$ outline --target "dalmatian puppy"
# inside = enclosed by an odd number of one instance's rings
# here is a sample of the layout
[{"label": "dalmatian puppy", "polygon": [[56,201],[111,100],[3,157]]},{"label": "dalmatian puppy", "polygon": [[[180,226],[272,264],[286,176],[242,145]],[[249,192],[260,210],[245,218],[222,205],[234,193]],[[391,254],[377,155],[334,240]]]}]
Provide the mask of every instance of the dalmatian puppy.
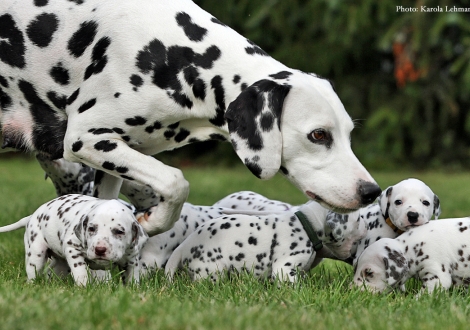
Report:
[{"label": "dalmatian puppy", "polygon": [[116,265],[124,271],[124,281],[139,281],[140,265],[140,252],[147,240],[148,236],[136,220],[132,212],[120,202],[116,200],[101,200],[93,197],[75,194],[62,196],[42,205],[30,216],[24,218],[13,224],[0,228],[0,232],[11,231],[22,227],[26,227],[24,239],[26,258],[26,269],[28,280],[32,280],[41,272],[45,265],[48,257],[52,258],[51,264],[55,273],[59,275],[66,273],[69,267],[76,285],[86,285],[88,281],[88,275],[87,266],[92,269],[107,269],[112,265]]},{"label": "dalmatian puppy", "polygon": [[409,278],[414,277],[422,281],[422,291],[430,292],[439,287],[447,289],[454,285],[461,285],[468,286],[470,282],[470,227],[470,218],[455,218],[429,222],[423,226],[415,227],[395,239],[382,239],[370,245],[359,258],[354,277],[354,284],[375,292],[382,292],[399,287],[404,291],[404,284]]},{"label": "dalmatian puppy", "polygon": [[[146,275],[150,274],[157,269],[163,269],[174,250],[192,233],[205,223],[221,217],[234,210],[239,213],[244,212],[248,213],[252,211],[263,211],[267,213],[274,213],[286,210],[289,204],[274,200],[271,200],[264,196],[251,191],[243,191],[231,194],[225,197],[211,206],[199,206],[188,203],[184,204],[180,217],[176,222],[173,228],[166,232],[150,237],[146,244],[141,251],[141,263],[142,273]],[[230,208],[226,207],[230,204]]]},{"label": "dalmatian puppy", "polygon": [[367,232],[366,236],[355,244],[353,248],[351,257],[344,261],[352,265],[355,265],[359,256],[369,245],[382,238],[394,238],[406,231],[417,226],[428,223],[433,217],[437,220],[441,212],[439,197],[423,182],[417,179],[411,178],[402,181],[384,190],[376,203],[360,209],[360,215],[367,225]]},{"label": "dalmatian puppy", "polygon": [[42,154],[50,158],[82,163],[105,173],[95,188],[97,198],[117,198],[123,180],[133,181],[149,187],[159,198],[159,203],[138,217],[141,224],[151,236],[169,230],[178,219],[189,192],[189,186],[181,171],[148,156],[195,142],[213,139],[230,141],[239,157],[252,173],[262,179],[269,179],[280,171],[307,196],[330,209],[344,212],[356,210],[374,201],[381,190],[350,149],[350,134],[354,125],[329,81],[316,75],[289,68],[272,58],[257,45],[243,37],[189,0],[145,0],[29,1],[3,0],[0,4],[0,115],[3,148],[25,150]]},{"label": "dalmatian puppy", "polygon": [[331,213],[318,203],[311,201],[301,206],[296,214],[289,212],[257,216],[242,214],[227,215],[204,224],[184,240],[175,250],[168,261],[164,271],[171,279],[179,268],[187,269],[192,279],[196,280],[208,277],[215,280],[220,276],[220,272],[225,270],[229,272],[248,270],[258,277],[270,277],[293,282],[297,281],[300,275],[312,267],[317,251],[321,249],[323,244],[328,247],[331,252],[339,258],[347,258],[354,242],[365,235],[366,230],[364,221],[360,218],[357,211],[355,216]]}]

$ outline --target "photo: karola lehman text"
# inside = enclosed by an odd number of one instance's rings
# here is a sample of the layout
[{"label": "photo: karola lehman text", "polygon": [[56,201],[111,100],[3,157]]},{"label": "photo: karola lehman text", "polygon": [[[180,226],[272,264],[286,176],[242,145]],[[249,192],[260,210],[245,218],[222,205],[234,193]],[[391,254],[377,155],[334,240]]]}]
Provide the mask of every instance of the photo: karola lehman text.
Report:
[{"label": "photo: karola lehman text", "polygon": [[401,12],[405,13],[410,12],[431,12],[429,13],[436,12],[470,12],[470,7],[445,6],[438,6],[432,7],[424,6],[412,7],[396,6],[396,12]]}]

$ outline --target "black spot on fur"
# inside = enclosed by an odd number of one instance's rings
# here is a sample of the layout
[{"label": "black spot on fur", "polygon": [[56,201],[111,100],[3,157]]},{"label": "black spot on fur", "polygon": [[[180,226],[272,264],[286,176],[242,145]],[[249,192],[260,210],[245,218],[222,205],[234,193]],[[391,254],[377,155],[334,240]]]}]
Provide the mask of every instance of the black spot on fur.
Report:
[{"label": "black spot on fur", "polygon": [[69,83],[70,79],[69,73],[67,69],[65,69],[62,65],[62,63],[58,62],[55,66],[51,68],[50,72],[49,72],[51,77],[52,77],[55,82],[61,85],[66,85]]},{"label": "black spot on fur", "polygon": [[277,72],[279,73],[268,75],[271,77],[275,79],[285,79],[289,77],[289,76],[293,74],[292,73],[287,71],[280,71],[282,72]]},{"label": "black spot on fur", "polygon": [[81,141],[77,141],[72,144],[72,151],[74,152],[78,152],[83,146],[83,142]]},{"label": "black spot on fur", "polygon": [[96,103],[96,98],[92,98],[94,99],[91,99],[86,102],[79,107],[78,110],[79,113],[83,113],[83,112],[88,110],[93,107]]},{"label": "black spot on fur", "polygon": [[[220,57],[221,53],[219,49],[215,46],[211,46],[202,54],[195,53],[190,47],[172,46],[166,48],[161,41],[154,39],[137,54],[136,59],[136,65],[142,73],[147,74],[152,73],[152,83],[159,87],[167,91],[169,96],[182,107],[192,108],[193,104],[187,95],[184,94],[182,86],[178,78],[178,73],[192,65],[206,69],[212,68],[214,62]],[[197,97],[202,97],[203,82],[196,79],[194,83],[196,87],[193,91]]]},{"label": "black spot on fur", "polygon": [[56,112],[45,102],[38,96],[34,87],[31,83],[23,80],[20,80],[18,84],[19,89],[23,94],[26,100],[30,105],[29,109],[35,123],[33,130],[33,144],[36,150],[42,151],[50,155],[53,159],[62,158],[63,154],[63,144],[66,128],[66,120],[56,115]]},{"label": "black spot on fur", "polygon": [[221,21],[214,17],[212,17],[211,20],[212,22],[223,26],[226,27],[227,27],[227,25],[221,22]]},{"label": "black spot on fur", "polygon": [[32,42],[37,46],[43,48],[48,46],[52,40],[54,32],[57,30],[59,21],[56,15],[51,13],[44,13],[39,15],[33,20],[29,24],[26,30],[27,35]]},{"label": "black spot on fur", "polygon": [[111,42],[110,37],[103,37],[97,42],[93,48],[92,55],[92,61],[85,71],[84,80],[86,80],[92,75],[102,72],[106,65],[108,61],[108,59],[106,55],[106,51],[109,46]]},{"label": "black spot on fur", "polygon": [[206,85],[204,81],[201,79],[197,77],[199,77],[199,73],[197,69],[193,66],[188,66],[188,67],[184,69],[184,75],[185,79],[188,84],[188,85],[192,86],[192,90],[195,97],[204,100],[206,95]]},{"label": "black spot on fur", "polygon": [[48,0],[34,0],[34,5],[38,7],[46,6],[48,4]]},{"label": "black spot on fur", "polygon": [[256,55],[269,56],[268,54],[253,42],[252,41],[247,39],[248,43],[252,46],[250,48],[249,46],[245,47],[245,49],[246,53],[250,55]]},{"label": "black spot on fur", "polygon": [[[115,131],[111,129],[105,128],[100,128],[96,129],[93,129],[92,133],[95,135],[98,135],[110,133],[114,133]],[[89,132],[91,131],[90,129]]]},{"label": "black spot on fur", "polygon": [[117,143],[112,142],[108,140],[104,140],[97,142],[94,146],[95,149],[99,151],[108,152],[112,151],[113,150],[117,147]]},{"label": "black spot on fur", "polygon": [[211,80],[211,87],[214,91],[216,103],[216,116],[210,119],[209,122],[216,126],[220,127],[224,125],[225,123],[224,112],[225,114],[225,93],[224,89],[222,85],[222,77],[218,75]]},{"label": "black spot on fur", "polygon": [[257,177],[260,178],[261,176],[262,170],[260,166],[255,162],[253,162],[246,158],[244,162],[245,166]]},{"label": "black spot on fur", "polygon": [[176,134],[175,138],[174,138],[177,143],[181,142],[187,138],[190,134],[191,133],[187,130],[183,128],[182,127],[178,133],[179,134]]},{"label": "black spot on fur", "polygon": [[114,170],[116,167],[114,163],[107,161],[106,161],[102,163],[102,167],[105,169],[110,170]]},{"label": "black spot on fur", "polygon": [[59,95],[55,92],[53,91],[49,91],[47,94],[48,99],[53,103],[56,108],[60,109],[65,110],[66,105],[67,101],[67,97],[64,95]]},{"label": "black spot on fur", "polygon": [[97,32],[98,24],[93,21],[88,21],[82,23],[79,28],[72,36],[68,42],[68,49],[71,55],[78,58],[78,57],[82,56],[85,51],[93,42]]},{"label": "black spot on fur", "polygon": [[158,130],[162,128],[162,124],[158,121],[156,121],[153,123],[154,124],[145,128],[145,131],[149,133],[153,133],[154,130]]},{"label": "black spot on fur", "polygon": [[10,14],[5,14],[0,17],[0,60],[5,63],[13,67],[24,68],[25,64],[24,56],[25,52],[24,38],[22,32],[18,28],[13,18]]},{"label": "black spot on fur", "polygon": [[136,91],[138,87],[142,86],[143,84],[143,79],[139,75],[133,74],[130,78],[130,83],[134,86],[134,90]]},{"label": "black spot on fur", "polygon": [[132,118],[127,118],[125,121],[126,124],[130,126],[139,126],[144,125],[147,121],[146,119],[140,116],[136,116]]},{"label": "black spot on fur", "polygon": [[204,37],[208,30],[204,28],[197,25],[197,24],[193,23],[191,18],[187,13],[183,12],[179,12],[176,16],[176,20],[179,26],[183,28],[184,32],[188,38],[192,41],[194,41],[198,42],[202,41]]},{"label": "black spot on fur", "polygon": [[67,105],[71,105],[77,98],[79,94],[80,89],[79,88],[73,92],[68,98],[67,101]]},{"label": "black spot on fur", "polygon": [[240,81],[241,77],[238,75],[234,75],[233,80],[232,80],[234,84],[238,84]]},{"label": "black spot on fur", "polygon": [[175,130],[173,129],[175,129],[179,126],[180,122],[175,122],[175,123],[168,125],[167,128]]},{"label": "black spot on fur", "polygon": [[248,240],[248,243],[251,245],[257,245],[257,239],[255,238],[256,237],[250,236]]}]

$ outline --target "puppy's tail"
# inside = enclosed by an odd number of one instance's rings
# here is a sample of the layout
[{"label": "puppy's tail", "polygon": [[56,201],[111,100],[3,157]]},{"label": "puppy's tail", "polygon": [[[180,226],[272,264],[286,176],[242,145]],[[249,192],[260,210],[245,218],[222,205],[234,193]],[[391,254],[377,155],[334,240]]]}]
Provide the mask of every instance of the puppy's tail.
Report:
[{"label": "puppy's tail", "polygon": [[6,226],[0,227],[0,233],[5,232],[13,231],[23,227],[26,227],[29,221],[30,217],[31,216],[27,216],[16,222],[12,224]]},{"label": "puppy's tail", "polygon": [[179,269],[182,265],[182,255],[181,248],[180,250],[181,244],[179,247],[175,249],[168,260],[168,261],[165,267],[165,273],[167,277],[171,282],[177,269]]}]

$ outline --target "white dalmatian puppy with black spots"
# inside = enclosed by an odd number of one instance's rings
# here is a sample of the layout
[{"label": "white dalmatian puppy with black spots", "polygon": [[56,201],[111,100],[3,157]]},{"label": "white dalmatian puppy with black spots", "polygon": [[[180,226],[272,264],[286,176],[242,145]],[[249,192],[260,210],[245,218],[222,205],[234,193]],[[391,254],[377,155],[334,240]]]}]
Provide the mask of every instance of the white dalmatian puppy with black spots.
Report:
[{"label": "white dalmatian puppy with black spots", "polygon": [[51,265],[55,274],[64,276],[70,269],[76,285],[86,285],[88,281],[88,269],[107,269],[112,265],[119,267],[124,273],[123,278],[125,282],[133,281],[138,282],[140,275],[140,252],[149,237],[137,221],[132,211],[117,200],[101,200],[93,197],[75,194],[62,196],[42,205],[30,216],[24,218],[13,224],[0,228],[0,232],[11,231],[22,227],[26,227],[24,239],[26,258],[26,271],[28,280],[33,280],[44,268],[48,259],[52,259]]},{"label": "white dalmatian puppy with black spots", "polygon": [[405,289],[404,284],[408,279],[413,277],[422,281],[422,291],[431,292],[437,288],[447,289],[454,285],[463,285],[468,287],[470,283],[470,218],[455,218],[436,221],[432,221],[424,225],[413,228],[395,239],[382,239],[370,245],[360,256],[355,270],[354,283],[364,289],[369,289],[374,292],[383,292],[398,288]]},{"label": "white dalmatian puppy with black spots", "polygon": [[260,179],[269,179],[280,171],[309,198],[332,210],[353,211],[372,203],[382,191],[351,150],[350,135],[354,125],[330,82],[316,75],[289,68],[272,58],[259,47],[224,24],[189,0],[126,0],[106,1],[96,0],[74,1],[51,0],[33,1],[1,0],[0,5],[0,100],[1,140],[3,148],[25,150],[56,159],[82,163],[105,173],[95,187],[95,198],[117,198],[124,179],[148,186],[158,197],[158,204],[138,218],[147,232],[152,236],[170,229],[178,219],[189,192],[189,186],[181,171],[148,156],[198,141],[219,140],[230,141],[243,163]]},{"label": "white dalmatian puppy with black spots", "polygon": [[184,204],[180,217],[176,222],[173,228],[166,232],[150,237],[145,246],[141,252],[141,257],[142,273],[149,275],[157,269],[163,269],[174,250],[191,234],[204,224],[217,218],[220,219],[229,212],[244,212],[249,213],[255,211],[260,211],[272,213],[281,212],[292,208],[289,204],[275,200],[271,200],[264,196],[250,191],[243,191],[231,194],[218,201],[212,206],[205,206],[193,205],[189,203]]},{"label": "white dalmatian puppy with black spots", "polygon": [[209,277],[215,281],[224,270],[229,272],[249,271],[258,277],[265,277],[294,282],[298,280],[302,273],[309,270],[314,263],[317,251],[322,250],[323,244],[338,258],[343,259],[349,257],[353,243],[363,237],[366,232],[365,224],[357,212],[353,215],[341,215],[330,212],[318,203],[311,201],[299,207],[299,211],[295,213],[289,211],[267,215],[256,215],[237,214],[229,215],[207,222],[186,238],[173,253],[167,263],[164,271],[172,279],[177,269],[182,268],[186,269],[193,280]]},{"label": "white dalmatian puppy with black spots", "polygon": [[363,251],[371,244],[383,238],[394,238],[406,231],[415,227],[428,223],[433,217],[437,220],[441,212],[440,201],[438,197],[425,183],[417,179],[411,178],[402,181],[384,190],[378,199],[378,203],[372,204],[364,208],[360,209],[360,215],[365,221],[367,225],[367,233],[365,237],[356,243],[353,249],[351,257],[344,261],[352,265],[356,264],[357,260]]}]

